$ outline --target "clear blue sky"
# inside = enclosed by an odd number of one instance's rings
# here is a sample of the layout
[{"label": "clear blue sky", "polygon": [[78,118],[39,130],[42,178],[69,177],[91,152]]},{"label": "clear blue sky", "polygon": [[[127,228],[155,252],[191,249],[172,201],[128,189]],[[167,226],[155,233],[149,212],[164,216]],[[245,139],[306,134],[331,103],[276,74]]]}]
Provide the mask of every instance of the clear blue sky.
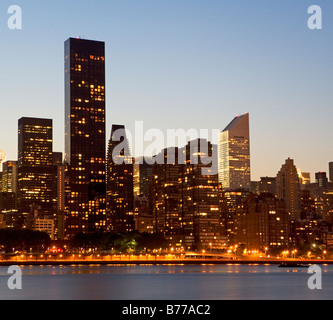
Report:
[{"label": "clear blue sky", "polygon": [[[236,114],[250,112],[251,130],[252,180],[257,180],[260,176],[275,175],[287,157],[294,158],[297,166],[312,175],[319,170],[328,171],[328,161],[333,161],[333,89],[333,4],[331,0],[250,0],[72,0],[68,1],[32,0],[2,0],[0,4],[0,39],[1,43],[0,76],[1,113],[0,118],[0,146],[8,155],[9,159],[17,160],[17,122],[20,117],[25,116],[52,118],[54,122],[54,151],[63,151],[64,131],[64,41],[69,37],[81,37],[105,41],[107,53],[107,123],[109,136],[112,123],[125,124],[129,129],[133,129],[135,120],[143,120],[145,129],[158,128],[165,130],[169,128],[224,129]],[[14,4],[21,5],[23,12],[23,31],[12,31],[7,28],[8,6]],[[306,9],[313,4],[321,5],[323,12],[323,30],[310,31],[307,27],[308,14]]]}]

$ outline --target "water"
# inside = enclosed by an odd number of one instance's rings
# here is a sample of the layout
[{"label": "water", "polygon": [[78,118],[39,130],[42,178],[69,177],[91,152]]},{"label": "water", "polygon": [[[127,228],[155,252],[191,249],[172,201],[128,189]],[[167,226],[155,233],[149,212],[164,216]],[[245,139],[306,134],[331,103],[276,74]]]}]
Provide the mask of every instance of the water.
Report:
[{"label": "water", "polygon": [[10,276],[7,272],[8,267],[0,267],[0,300],[20,300],[24,299],[35,300],[143,300],[268,300],[294,300],[298,299],[325,300],[333,299],[333,266],[322,266],[322,290],[309,290],[307,283],[311,275],[307,273],[307,268],[294,270],[280,268],[276,265],[197,265],[177,266],[173,265],[147,266],[115,266],[32,266],[22,267],[22,290],[8,290],[7,282]]}]

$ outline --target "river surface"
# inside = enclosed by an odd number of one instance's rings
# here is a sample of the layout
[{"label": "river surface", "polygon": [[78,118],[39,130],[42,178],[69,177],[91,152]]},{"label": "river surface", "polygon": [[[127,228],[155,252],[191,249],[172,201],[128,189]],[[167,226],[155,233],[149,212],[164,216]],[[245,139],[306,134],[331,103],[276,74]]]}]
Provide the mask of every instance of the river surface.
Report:
[{"label": "river surface", "polygon": [[7,267],[0,267],[0,300],[156,300],[287,300],[305,299],[318,300],[324,300],[333,299],[333,265],[320,265],[322,272],[322,290],[309,290],[308,281],[312,275],[307,273],[308,268],[292,269],[279,268],[275,265],[170,265],[144,266],[134,265],[121,266],[91,265],[89,266],[30,266],[22,267],[22,290],[9,290],[8,281],[11,276]]}]

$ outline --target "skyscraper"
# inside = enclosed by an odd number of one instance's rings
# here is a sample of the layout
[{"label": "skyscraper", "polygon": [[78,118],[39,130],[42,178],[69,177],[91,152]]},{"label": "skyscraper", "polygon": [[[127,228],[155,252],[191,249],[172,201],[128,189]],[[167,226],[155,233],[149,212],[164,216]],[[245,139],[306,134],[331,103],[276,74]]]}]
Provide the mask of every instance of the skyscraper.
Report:
[{"label": "skyscraper", "polygon": [[[18,178],[17,173],[17,165],[18,165],[17,161],[7,161],[3,163],[2,182],[2,192],[12,192],[16,194],[17,194],[17,182]],[[0,189],[1,191],[1,187],[0,185]]]},{"label": "skyscraper", "polygon": [[18,139],[18,209],[20,213],[30,213],[33,207],[38,208],[43,216],[48,216],[53,214],[53,193],[52,189],[53,185],[53,145],[52,120],[48,119],[28,118],[22,118],[19,120]]},{"label": "skyscraper", "polygon": [[[180,246],[183,240],[183,224],[180,203],[181,199],[181,191],[179,181],[180,174],[182,171],[181,167],[185,165],[178,162],[178,147],[171,147],[162,150],[155,158],[160,160],[154,163],[152,167],[152,207],[153,214],[156,220],[156,232],[165,236],[170,246]],[[192,246],[194,241],[193,228],[193,220],[191,217],[191,221],[188,221],[190,232],[188,242],[189,240]],[[174,157],[174,161],[168,160],[168,157],[171,153]]]},{"label": "skyscraper", "polygon": [[[205,139],[198,139],[189,142],[184,149],[186,156],[186,165],[181,167],[183,170],[179,178],[181,182],[180,187],[181,200],[180,213],[180,218],[182,219],[184,240],[182,241],[188,250],[188,241],[193,235],[194,244],[194,248],[199,250],[206,249],[221,249],[226,239],[223,238],[220,202],[220,194],[217,171],[207,164],[207,158],[216,158],[212,163],[217,163],[217,145],[214,145]],[[207,169],[205,173],[203,173],[203,168]]]},{"label": "skyscraper", "polygon": [[113,125],[111,131],[111,136],[109,142],[107,158],[107,212],[110,230],[115,232],[126,233],[134,231],[134,204],[133,181],[133,168],[132,159],[130,153],[129,144],[126,135],[125,127],[122,125]]},{"label": "skyscraper", "polygon": [[250,152],[250,143],[249,120],[249,115],[248,113],[241,116],[237,116],[233,120],[220,134],[220,148],[219,181],[225,189],[243,189],[250,190],[251,186]]},{"label": "skyscraper", "polygon": [[68,239],[79,232],[87,232],[106,229],[106,176],[105,172],[106,160],[105,111],[105,42],[69,38],[65,43],[65,161],[67,165],[68,183],[66,187],[66,207],[67,215],[66,234]]},{"label": "skyscraper", "polygon": [[287,211],[289,215],[290,220],[296,220],[300,218],[300,181],[296,166],[294,164],[294,160],[288,158],[278,173],[276,179],[277,195],[278,199],[283,200],[285,203]]},{"label": "skyscraper", "polygon": [[2,172],[3,168],[3,164],[6,160],[6,153],[2,150],[0,150],[0,172]]},{"label": "skyscraper", "polygon": [[329,181],[332,182],[333,182],[333,162],[329,162]]}]

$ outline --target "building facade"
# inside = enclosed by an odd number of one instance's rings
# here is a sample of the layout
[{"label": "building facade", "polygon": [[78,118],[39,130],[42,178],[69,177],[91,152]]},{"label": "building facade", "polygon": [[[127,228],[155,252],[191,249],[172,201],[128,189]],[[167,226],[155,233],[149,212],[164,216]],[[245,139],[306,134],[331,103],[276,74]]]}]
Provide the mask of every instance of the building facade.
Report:
[{"label": "building facade", "polygon": [[48,119],[28,118],[22,118],[19,120],[18,139],[18,209],[19,213],[24,214],[30,213],[33,206],[39,206],[42,216],[53,216],[53,173],[52,169],[53,161],[53,137],[52,120]]},{"label": "building facade", "polygon": [[219,181],[222,185],[224,189],[238,189],[240,188],[250,190],[251,186],[250,150],[249,114],[248,113],[241,116],[237,116],[220,134],[219,177]]},{"label": "building facade", "polygon": [[65,162],[68,166],[66,172],[69,177],[66,181],[70,184],[66,188],[66,236],[70,238],[79,232],[90,232],[106,229],[106,150],[105,117],[105,42],[69,38],[65,43]]},{"label": "building facade", "polygon": [[111,131],[111,136],[109,141],[107,157],[107,206],[108,226],[110,231],[122,233],[126,233],[134,231],[135,227],[134,218],[133,168],[133,163],[130,153],[129,143],[127,139],[125,127],[122,125],[113,125]]},{"label": "building facade", "polygon": [[278,199],[283,200],[285,203],[287,212],[289,213],[289,220],[295,220],[300,219],[300,181],[296,166],[294,164],[294,160],[288,158],[282,166],[279,172],[278,172],[276,180],[277,194]]},{"label": "building facade", "polygon": [[242,203],[236,210],[235,221],[235,243],[239,246],[248,251],[255,251],[266,252],[270,249],[271,250],[284,248],[288,248],[289,242],[289,222],[288,215],[283,202],[279,200],[271,194],[266,193],[259,195],[249,194],[247,200]]}]

